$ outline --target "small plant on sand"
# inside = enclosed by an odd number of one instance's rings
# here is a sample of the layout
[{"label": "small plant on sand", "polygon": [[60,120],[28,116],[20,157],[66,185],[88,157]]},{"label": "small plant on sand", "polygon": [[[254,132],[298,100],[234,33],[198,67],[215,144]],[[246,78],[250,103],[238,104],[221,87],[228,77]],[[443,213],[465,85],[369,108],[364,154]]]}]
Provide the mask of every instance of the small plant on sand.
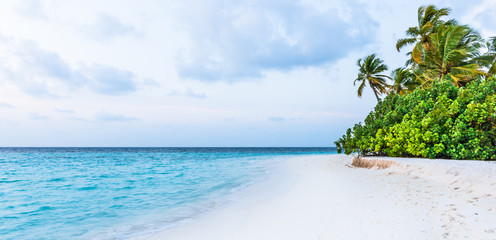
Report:
[{"label": "small plant on sand", "polygon": [[355,156],[352,161],[352,166],[362,168],[372,168],[385,169],[390,167],[396,164],[394,161],[375,159],[364,158],[359,156]]}]

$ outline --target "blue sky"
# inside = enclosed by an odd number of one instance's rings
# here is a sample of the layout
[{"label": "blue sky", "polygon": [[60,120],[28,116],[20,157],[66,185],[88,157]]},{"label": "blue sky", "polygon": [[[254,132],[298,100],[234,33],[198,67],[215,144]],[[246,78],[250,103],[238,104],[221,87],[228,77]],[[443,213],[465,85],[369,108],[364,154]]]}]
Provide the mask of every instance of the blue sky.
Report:
[{"label": "blue sky", "polygon": [[329,146],[349,128],[363,119],[376,103],[372,91],[366,91],[360,100],[352,83],[356,76],[356,59],[376,52],[391,69],[402,66],[407,57],[395,51],[394,45],[407,28],[416,24],[416,11],[420,5],[433,3],[440,7],[452,7],[452,17],[474,27],[485,37],[496,35],[496,2],[491,0],[466,1],[413,1],[277,0],[225,1],[221,0],[111,1],[12,0],[0,2],[0,130],[2,134],[0,146],[274,146]]}]

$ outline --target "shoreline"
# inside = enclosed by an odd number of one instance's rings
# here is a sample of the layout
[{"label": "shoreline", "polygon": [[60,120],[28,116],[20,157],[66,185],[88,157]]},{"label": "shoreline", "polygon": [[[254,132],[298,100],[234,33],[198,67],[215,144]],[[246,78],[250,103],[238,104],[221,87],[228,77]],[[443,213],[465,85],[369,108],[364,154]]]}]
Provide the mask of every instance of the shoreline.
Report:
[{"label": "shoreline", "polygon": [[367,169],[350,167],[352,157],[344,155],[298,156],[287,160],[285,164],[286,172],[247,193],[239,200],[181,226],[163,231],[144,238],[149,240],[166,239],[316,239],[493,239],[496,233],[496,209],[493,205],[496,200],[496,165],[488,162],[387,158],[398,163],[387,169]]}]

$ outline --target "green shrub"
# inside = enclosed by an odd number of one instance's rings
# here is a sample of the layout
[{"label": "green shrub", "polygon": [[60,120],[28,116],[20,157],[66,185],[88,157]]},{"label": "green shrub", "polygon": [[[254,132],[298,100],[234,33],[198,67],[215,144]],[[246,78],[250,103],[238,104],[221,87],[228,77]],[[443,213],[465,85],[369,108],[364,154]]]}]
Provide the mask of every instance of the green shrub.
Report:
[{"label": "green shrub", "polygon": [[429,89],[417,89],[413,93],[402,96],[396,95],[390,95],[380,102],[366,118],[363,125],[360,123],[347,130],[345,135],[335,142],[339,153],[343,152],[347,154],[354,152],[364,155],[383,155],[399,157],[413,157],[487,160],[496,158],[496,80],[494,76],[490,78],[474,80],[466,86],[459,88],[451,84],[451,79],[436,80]]}]

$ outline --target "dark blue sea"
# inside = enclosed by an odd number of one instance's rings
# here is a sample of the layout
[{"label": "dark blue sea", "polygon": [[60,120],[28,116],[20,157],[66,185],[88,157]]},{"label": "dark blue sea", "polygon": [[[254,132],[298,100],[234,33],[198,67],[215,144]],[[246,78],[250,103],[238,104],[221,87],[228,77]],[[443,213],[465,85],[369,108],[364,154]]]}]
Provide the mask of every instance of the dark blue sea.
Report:
[{"label": "dark blue sea", "polygon": [[224,204],[229,197],[252,184],[263,182],[278,165],[286,159],[298,155],[335,154],[336,148],[0,148],[0,239],[129,239],[139,237],[175,226]]}]

